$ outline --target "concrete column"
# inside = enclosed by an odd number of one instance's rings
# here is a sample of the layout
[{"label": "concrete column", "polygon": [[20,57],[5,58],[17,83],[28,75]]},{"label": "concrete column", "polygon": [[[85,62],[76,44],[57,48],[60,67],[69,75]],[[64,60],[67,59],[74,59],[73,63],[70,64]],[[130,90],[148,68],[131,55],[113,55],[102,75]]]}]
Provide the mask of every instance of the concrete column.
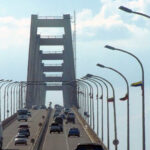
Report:
[{"label": "concrete column", "polygon": [[[34,73],[33,75],[34,63],[34,55],[36,44],[37,28],[37,15],[32,15],[31,17],[31,21],[30,36],[29,52],[28,63],[28,70],[27,81],[33,81],[33,77]],[[34,98],[32,92],[33,94],[33,86],[29,85],[28,84],[27,88],[26,103],[28,108],[31,108],[33,102],[32,102]]]}]

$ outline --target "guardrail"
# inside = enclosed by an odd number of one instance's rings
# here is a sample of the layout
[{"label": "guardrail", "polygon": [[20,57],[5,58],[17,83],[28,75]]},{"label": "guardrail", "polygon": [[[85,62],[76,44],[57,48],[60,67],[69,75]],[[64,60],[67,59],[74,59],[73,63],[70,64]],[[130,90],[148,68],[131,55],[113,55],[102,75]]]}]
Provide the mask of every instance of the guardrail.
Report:
[{"label": "guardrail", "polygon": [[63,19],[63,16],[38,16],[38,19]]},{"label": "guardrail", "polygon": [[102,145],[105,150],[108,150],[106,146],[104,144],[99,138],[96,133],[95,133],[84,119],[80,114],[76,108],[74,106],[72,109],[79,121],[82,126],[89,137],[91,139],[92,143],[97,143]]},{"label": "guardrail", "polygon": [[49,38],[62,39],[63,37],[63,35],[40,35],[40,38],[44,39],[48,39],[46,38],[51,39]]},{"label": "guardrail", "polygon": [[57,66],[61,67],[63,65],[61,64],[44,64],[44,67],[51,66],[56,67],[54,66],[58,67]]},{"label": "guardrail", "polygon": [[14,114],[6,119],[2,121],[2,125],[3,129],[4,129],[10,125],[16,118],[17,117],[17,113]]},{"label": "guardrail", "polygon": [[42,54],[63,54],[63,51],[42,51]]},{"label": "guardrail", "polygon": [[57,77],[55,78],[59,77],[62,78],[62,75],[55,74],[49,75],[51,74],[45,76],[48,77]]}]

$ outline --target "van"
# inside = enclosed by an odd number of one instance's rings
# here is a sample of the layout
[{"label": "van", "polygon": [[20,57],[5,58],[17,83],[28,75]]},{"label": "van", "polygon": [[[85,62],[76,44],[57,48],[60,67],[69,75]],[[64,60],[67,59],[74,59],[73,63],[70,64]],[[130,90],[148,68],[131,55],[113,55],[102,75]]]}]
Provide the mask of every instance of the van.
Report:
[{"label": "van", "polygon": [[28,119],[28,110],[26,109],[21,109],[17,111],[17,119],[18,121],[23,120],[27,121]]}]

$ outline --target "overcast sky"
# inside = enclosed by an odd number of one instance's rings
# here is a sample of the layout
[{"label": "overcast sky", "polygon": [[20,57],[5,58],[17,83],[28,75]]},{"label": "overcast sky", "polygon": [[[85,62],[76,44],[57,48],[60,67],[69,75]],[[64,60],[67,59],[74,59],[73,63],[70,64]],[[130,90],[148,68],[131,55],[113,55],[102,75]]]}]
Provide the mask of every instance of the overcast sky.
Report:
[{"label": "overcast sky", "polygon": [[[122,150],[126,150],[126,142],[124,142],[126,137],[126,102],[119,102],[118,99],[126,94],[125,84],[122,78],[121,78],[115,73],[109,70],[97,68],[95,64],[101,63],[107,66],[113,67],[124,74],[127,78],[130,84],[141,80],[141,71],[139,65],[135,59],[128,55],[120,52],[107,50],[103,47],[107,44],[111,45],[115,47],[124,49],[136,55],[142,62],[145,70],[146,102],[146,119],[147,127],[146,125],[147,150],[150,149],[150,145],[148,142],[148,138],[150,138],[150,131],[147,126],[150,126],[150,108],[149,110],[150,102],[149,103],[150,95],[150,58],[150,19],[126,13],[117,8],[121,5],[126,6],[136,11],[142,12],[150,15],[150,0],[52,0],[11,0],[0,0],[0,66],[1,70],[0,74],[0,78],[18,80],[16,81],[26,80],[27,74],[28,48],[29,48],[30,20],[31,14],[36,14],[40,16],[61,16],[64,14],[71,14],[73,17],[73,11],[76,10],[77,22],[77,77],[79,78],[88,73],[90,73],[102,76],[112,82],[116,90],[117,111],[118,125],[119,131],[118,131],[120,143],[118,147]],[[131,131],[132,149],[141,150],[141,126],[141,89],[137,87],[138,88],[130,88],[131,114]],[[53,92],[51,96],[48,93],[47,102],[51,100],[55,103],[62,103],[61,97],[61,93],[57,94]],[[56,30],[56,35],[59,33]],[[54,30],[52,33],[55,34]]]}]

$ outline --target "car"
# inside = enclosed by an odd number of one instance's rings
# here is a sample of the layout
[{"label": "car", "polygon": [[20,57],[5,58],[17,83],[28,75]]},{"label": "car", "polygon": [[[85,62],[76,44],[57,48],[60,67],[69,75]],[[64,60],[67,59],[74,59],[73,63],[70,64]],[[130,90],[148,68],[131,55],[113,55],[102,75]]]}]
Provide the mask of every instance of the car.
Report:
[{"label": "car", "polygon": [[69,112],[66,119],[66,123],[71,122],[75,124],[75,114],[70,112],[70,114]]},{"label": "car", "polygon": [[27,123],[23,123],[19,125],[18,128],[25,128],[29,129],[30,127]]},{"label": "car", "polygon": [[15,138],[15,145],[19,144],[23,144],[27,145],[27,138]]},{"label": "car", "polygon": [[27,128],[19,128],[18,130],[18,134],[22,134],[26,136],[27,137],[31,136],[30,135],[30,130]]},{"label": "car", "polygon": [[63,132],[63,119],[62,118],[58,116],[59,117],[56,117],[54,122],[58,124],[60,127],[61,132]]},{"label": "car", "polygon": [[17,138],[28,138],[23,134],[18,134],[14,137]]},{"label": "car", "polygon": [[46,106],[44,105],[40,105],[39,108],[42,109],[46,109]]},{"label": "car", "polygon": [[86,143],[84,144],[79,144],[75,150],[104,150],[103,146],[99,144],[93,143]]},{"label": "car", "polygon": [[59,117],[63,118],[61,119],[66,119],[66,118],[65,114],[60,114]]},{"label": "car", "polygon": [[67,107],[64,112],[65,115],[67,115],[70,111],[69,107],[68,109]]},{"label": "car", "polygon": [[31,112],[28,111],[27,115],[30,117],[31,117]]},{"label": "car", "polygon": [[61,128],[59,124],[57,123],[52,123],[50,126],[50,133],[55,132],[61,133],[59,132],[61,132]]},{"label": "car", "polygon": [[34,110],[38,110],[39,108],[39,106],[37,105],[32,105],[32,109]]},{"label": "car", "polygon": [[71,127],[68,133],[68,137],[72,136],[76,136],[80,137],[80,132],[78,128],[73,127],[72,129]]}]

